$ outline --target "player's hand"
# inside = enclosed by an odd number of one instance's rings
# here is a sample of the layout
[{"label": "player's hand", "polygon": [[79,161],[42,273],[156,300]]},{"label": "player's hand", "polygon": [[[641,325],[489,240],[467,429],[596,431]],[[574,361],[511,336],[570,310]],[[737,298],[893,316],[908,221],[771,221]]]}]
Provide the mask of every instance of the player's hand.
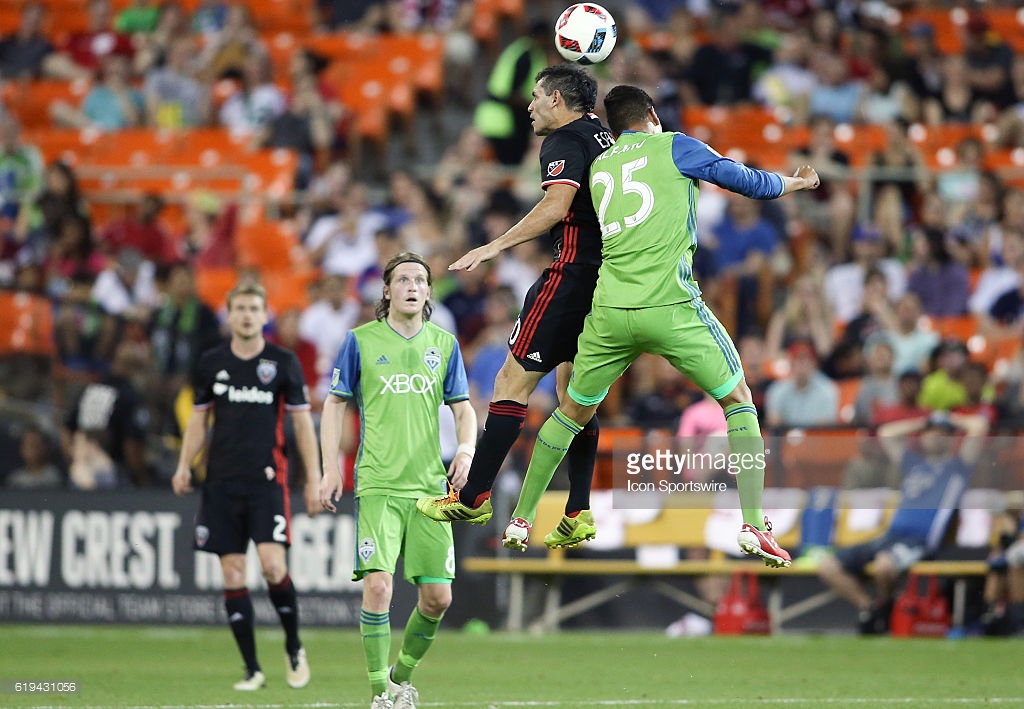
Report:
[{"label": "player's hand", "polygon": [[800,178],[804,180],[804,189],[811,190],[818,188],[820,184],[820,179],[814,168],[809,165],[803,165],[795,172],[794,177]]},{"label": "player's hand", "polygon": [[313,518],[324,509],[320,500],[320,487],[318,482],[307,482],[304,488],[304,500],[308,517]]},{"label": "player's hand", "polygon": [[325,473],[320,482],[319,489],[319,502],[323,508],[333,513],[337,511],[335,504],[336,501],[340,501],[343,489],[343,484],[340,472]]},{"label": "player's hand", "polygon": [[172,489],[176,495],[183,495],[193,491],[191,481],[192,476],[190,469],[186,467],[179,467],[171,479]]},{"label": "player's hand", "polygon": [[450,271],[466,270],[471,271],[475,269],[479,264],[494,258],[500,253],[492,244],[487,244],[470,251],[448,267]]},{"label": "player's hand", "polygon": [[457,491],[462,489],[465,485],[467,481],[473,457],[466,453],[461,453],[456,455],[449,467],[448,473],[448,477],[453,488]]}]

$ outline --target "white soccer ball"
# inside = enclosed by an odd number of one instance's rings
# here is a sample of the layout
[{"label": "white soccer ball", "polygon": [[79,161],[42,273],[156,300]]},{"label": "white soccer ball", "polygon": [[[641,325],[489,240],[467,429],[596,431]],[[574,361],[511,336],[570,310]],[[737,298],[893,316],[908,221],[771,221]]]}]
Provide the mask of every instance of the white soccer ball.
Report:
[{"label": "white soccer ball", "polygon": [[568,61],[586,65],[595,64],[605,60],[609,56],[615,45],[617,33],[615,21],[609,12],[601,6],[593,3],[577,3],[567,8],[559,17],[555,26],[555,46],[560,55]]}]

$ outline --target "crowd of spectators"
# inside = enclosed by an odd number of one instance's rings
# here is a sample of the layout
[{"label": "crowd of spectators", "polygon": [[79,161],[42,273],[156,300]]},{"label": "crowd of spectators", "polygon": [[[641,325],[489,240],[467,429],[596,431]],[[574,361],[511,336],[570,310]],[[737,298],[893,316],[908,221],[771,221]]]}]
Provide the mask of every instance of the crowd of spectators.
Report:
[{"label": "crowd of spectators", "polygon": [[[997,363],[978,342],[1019,341],[1024,333],[1024,181],[984,167],[988,150],[1024,144],[1024,57],[1015,56],[982,12],[963,2],[962,53],[942,52],[931,25],[891,23],[877,3],[836,0],[701,2],[605,2],[619,21],[619,45],[597,74],[602,93],[617,83],[641,84],[655,98],[666,127],[686,130],[686,108],[764,105],[777,111],[784,129],[807,137],[787,153],[785,170],[810,161],[822,175],[822,189],[774,203],[754,203],[706,186],[701,190],[696,271],[707,300],[736,338],[765,427],[871,426],[928,411],[984,412],[995,426],[1023,421],[1024,360],[1012,350]],[[88,29],[56,41],[44,33],[47,9],[26,3],[19,30],[0,40],[0,76],[4,82],[52,79],[89,82],[79,104],[56,102],[49,111],[53,125],[111,132],[134,127],[173,129],[221,125],[259,144],[300,152],[294,205],[282,214],[297,229],[302,261],[316,272],[303,306],[272,313],[271,335],[300,352],[314,399],[321,398],[330,364],[347,330],[373,315],[381,264],[401,249],[424,253],[434,269],[434,321],[457,334],[465,354],[475,403],[484,405],[518,304],[552,256],[544,237],[523,245],[472,272],[450,273],[446,266],[466,250],[501,235],[539,198],[538,139],[527,133],[512,157],[473,125],[472,108],[486,99],[495,59],[514,37],[524,61],[556,59],[547,33],[530,40],[530,20],[555,16],[559,8],[530,3],[495,41],[473,37],[473,2],[317,2],[316,31],[442,32],[448,45],[446,67],[451,99],[421,104],[418,119],[441,129],[438,154],[384,155],[384,173],[352,157],[350,111],[324,76],[325,60],[299,45],[284,71],[272,63],[268,39],[244,5],[204,0],[191,14],[176,3],[135,2],[116,15],[107,0],[90,1]],[[215,193],[151,194],[114,212],[96,209],[68,162],[44,163],[15,116],[0,114],[0,286],[51,298],[56,356],[31,382],[12,383],[34,414],[9,418],[11,486],[54,484],[54,463],[75,488],[163,484],[188,393],[188,373],[199,351],[222,335],[222,302],[203,302],[195,282],[204,269],[238,266],[235,243],[242,205]],[[703,406],[701,393],[644,356],[611,394],[601,415],[610,424],[676,429],[687,405]],[[938,167],[912,137],[921,126],[982,123],[993,125],[993,140],[962,139],[950,164]],[[854,155],[835,139],[847,125],[883,127],[887,145]],[[947,333],[944,324],[970,317],[977,329]],[[6,353],[0,366],[19,372],[16,353]],[[239,278],[261,278],[261,273],[239,268]]]}]

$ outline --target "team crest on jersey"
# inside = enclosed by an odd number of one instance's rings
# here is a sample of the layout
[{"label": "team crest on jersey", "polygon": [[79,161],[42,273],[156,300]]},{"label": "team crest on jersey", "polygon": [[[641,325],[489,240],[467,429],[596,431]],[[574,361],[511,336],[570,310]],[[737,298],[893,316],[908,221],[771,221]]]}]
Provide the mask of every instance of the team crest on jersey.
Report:
[{"label": "team crest on jersey", "polygon": [[565,164],[565,159],[550,162],[547,167],[547,177],[554,177],[559,175],[563,172]]},{"label": "team crest on jersey", "polygon": [[204,547],[209,538],[210,532],[208,527],[204,525],[198,525],[195,529],[195,538],[196,546],[200,548]]},{"label": "team crest on jersey", "polygon": [[360,542],[358,548],[358,554],[365,564],[372,557],[375,553],[375,541],[371,538],[363,538]]},{"label": "team crest on jersey", "polygon": [[441,363],[441,355],[439,350],[435,347],[430,347],[425,351],[424,358],[425,362],[433,373]]},{"label": "team crest on jersey", "polygon": [[262,384],[266,385],[273,381],[277,373],[277,365],[276,361],[270,360],[260,359],[257,368],[257,377]]}]

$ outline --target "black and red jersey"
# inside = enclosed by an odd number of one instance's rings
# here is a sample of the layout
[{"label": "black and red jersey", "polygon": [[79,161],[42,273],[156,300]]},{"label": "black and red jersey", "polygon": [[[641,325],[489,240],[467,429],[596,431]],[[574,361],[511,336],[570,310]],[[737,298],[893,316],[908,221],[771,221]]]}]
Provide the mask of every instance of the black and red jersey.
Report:
[{"label": "black and red jersey", "polygon": [[545,189],[553,184],[566,184],[578,188],[567,216],[552,227],[550,234],[553,241],[555,262],[599,266],[601,261],[601,235],[599,223],[592,203],[589,181],[589,171],[592,161],[615,142],[611,134],[595,114],[589,113],[557,129],[544,138],[540,152],[540,158],[542,179],[541,186]]},{"label": "black and red jersey", "polygon": [[309,399],[300,363],[292,351],[268,342],[259,354],[249,359],[241,359],[232,352],[228,342],[205,351],[199,360],[193,380],[195,410],[212,410],[214,417],[207,463],[207,481],[230,480],[249,480],[253,481],[275,479],[283,485],[287,479],[287,465],[284,453],[284,412],[310,409]]}]

